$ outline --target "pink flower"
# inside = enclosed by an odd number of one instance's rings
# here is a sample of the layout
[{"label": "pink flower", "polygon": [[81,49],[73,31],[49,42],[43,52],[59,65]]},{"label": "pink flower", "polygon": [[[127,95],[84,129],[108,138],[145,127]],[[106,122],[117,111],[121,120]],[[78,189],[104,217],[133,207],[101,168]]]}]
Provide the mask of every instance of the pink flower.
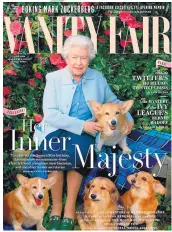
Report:
[{"label": "pink flower", "polygon": [[54,65],[57,65],[61,59],[61,55],[59,54],[51,54],[49,60],[50,58],[50,63]]},{"label": "pink flower", "polygon": [[[131,36],[127,41],[128,43],[132,43],[132,41]],[[139,40],[136,41],[139,42]]]},{"label": "pink flower", "polygon": [[60,60],[58,64],[55,66],[59,69],[61,69],[66,67],[66,65],[67,65],[65,60]]},{"label": "pink flower", "polygon": [[41,59],[43,57],[40,53],[39,55],[38,55],[34,58]]},{"label": "pink flower", "polygon": [[16,38],[14,39],[15,45],[14,50],[17,50],[17,52],[20,48],[20,43],[18,39]]},{"label": "pink flower", "polygon": [[34,79],[30,79],[28,82],[28,84],[35,87],[36,85],[35,80]]},{"label": "pink flower", "polygon": [[110,28],[109,28],[105,30],[104,33],[105,35],[110,36]]},{"label": "pink flower", "polygon": [[139,25],[135,17],[131,16],[131,19],[125,23],[130,27],[133,28],[139,28]]},{"label": "pink flower", "polygon": [[10,31],[11,31],[13,35],[18,35],[22,33],[23,31],[22,24],[17,20],[16,20],[10,24]]},{"label": "pink flower", "polygon": [[11,91],[8,87],[4,86],[6,87],[3,87],[3,95],[4,97],[12,92]]},{"label": "pink flower", "polygon": [[81,2],[81,5],[84,6],[90,6],[92,4],[89,2]]},{"label": "pink flower", "polygon": [[3,59],[3,66],[7,65],[8,63],[9,62],[5,59]]},{"label": "pink flower", "polygon": [[66,30],[65,32],[64,30],[64,34],[67,38],[68,37],[72,35],[72,31],[70,30]]},{"label": "pink flower", "polygon": [[34,121],[38,123],[42,121],[43,117],[42,119],[42,115],[38,114],[37,113],[34,117]]},{"label": "pink flower", "polygon": [[46,64],[45,60],[42,60],[41,62],[44,66]]},{"label": "pink flower", "polygon": [[14,41],[15,42],[15,46],[14,50],[18,50],[17,51],[21,49],[23,47],[27,47],[27,42],[25,41],[19,41],[16,37]]},{"label": "pink flower", "polygon": [[22,41],[21,43],[20,41],[21,49],[23,47],[27,47],[27,42],[26,41]]},{"label": "pink flower", "polygon": [[138,28],[143,29],[143,23],[139,23],[141,24],[138,24]]},{"label": "pink flower", "polygon": [[20,6],[16,6],[16,16],[18,17],[22,12],[22,7]]},{"label": "pink flower", "polygon": [[16,75],[18,74],[14,71],[10,69],[8,69],[4,71],[4,75],[12,75],[10,76],[15,75]]},{"label": "pink flower", "polygon": [[143,28],[142,22],[140,25],[137,21],[136,18],[131,15],[129,11],[122,11],[124,12],[120,12],[119,17],[121,20],[121,21],[126,22],[127,25],[132,28]]},{"label": "pink flower", "polygon": [[42,79],[42,75],[41,72],[37,72],[33,75],[38,79]]},{"label": "pink flower", "polygon": [[101,43],[104,43],[106,41],[102,38],[98,38],[97,40]]},{"label": "pink flower", "polygon": [[128,41],[124,40],[121,40],[120,43],[121,46],[124,47],[128,47],[129,44]]},{"label": "pink flower", "polygon": [[14,56],[18,55],[18,51],[14,51],[13,53],[13,57]]},{"label": "pink flower", "polygon": [[62,23],[65,24],[66,22],[66,16],[62,16]]},{"label": "pink flower", "polygon": [[5,46],[9,46],[9,42],[5,42]]},{"label": "pink flower", "polygon": [[105,16],[108,16],[112,14],[113,13],[109,11],[105,13]]},{"label": "pink flower", "polygon": [[3,105],[5,105],[7,101],[7,100],[4,96],[3,98]]},{"label": "pink flower", "polygon": [[131,16],[130,12],[128,11],[122,11],[121,13],[120,11],[119,17],[121,21],[126,22],[129,20],[130,20]]},{"label": "pink flower", "polygon": [[84,21],[83,24],[81,20],[78,16],[77,21],[77,29],[80,30],[85,30],[86,28],[86,24]]}]

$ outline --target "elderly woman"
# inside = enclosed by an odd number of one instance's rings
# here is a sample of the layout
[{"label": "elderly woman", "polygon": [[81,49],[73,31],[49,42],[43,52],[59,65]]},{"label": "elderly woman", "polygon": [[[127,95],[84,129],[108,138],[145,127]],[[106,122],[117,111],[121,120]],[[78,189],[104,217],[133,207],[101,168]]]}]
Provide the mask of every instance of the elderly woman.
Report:
[{"label": "elderly woman", "polygon": [[[94,122],[94,117],[90,108],[87,102],[90,100],[95,100],[101,103],[110,102],[120,102],[110,89],[105,79],[102,74],[93,69],[88,68],[89,61],[95,57],[95,51],[92,41],[87,37],[79,35],[69,37],[65,42],[62,54],[68,65],[63,69],[47,74],[46,79],[46,85],[43,98],[43,105],[44,117],[42,122],[36,127],[34,136],[35,140],[39,140],[40,148],[44,154],[56,154],[57,156],[65,159],[64,165],[59,161],[54,167],[49,175],[55,177],[57,181],[55,185],[51,189],[52,198],[53,202],[50,220],[48,227],[49,230],[72,230],[74,226],[76,200],[83,176],[84,176],[87,170],[87,164],[83,168],[79,156],[75,156],[75,146],[72,144],[78,144],[85,162],[90,145],[95,143],[95,138],[90,134],[95,134],[100,131],[102,131],[102,127],[98,123]],[[62,198],[64,179],[64,170],[67,177],[67,197],[64,210],[63,220],[61,220],[62,206]],[[127,115],[129,121],[128,126],[128,133],[130,133],[134,121],[129,113]],[[46,151],[43,150],[43,146],[46,139],[47,143]],[[48,144],[50,140],[52,144]]]}]

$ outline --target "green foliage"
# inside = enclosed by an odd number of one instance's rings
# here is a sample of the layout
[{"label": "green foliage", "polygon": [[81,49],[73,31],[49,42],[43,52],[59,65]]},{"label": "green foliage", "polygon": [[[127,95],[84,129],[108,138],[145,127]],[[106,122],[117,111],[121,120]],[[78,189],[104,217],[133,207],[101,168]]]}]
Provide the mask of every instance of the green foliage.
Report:
[{"label": "green foliage", "polygon": [[169,230],[169,226],[171,225],[171,201],[170,197],[166,198],[165,197],[161,195],[157,195],[159,205],[157,210],[156,217],[156,221],[154,222],[154,226],[157,227],[158,230]]},{"label": "green foliage", "polygon": [[3,175],[4,183],[3,181],[4,190],[4,194],[9,192],[19,186],[19,185],[16,179],[16,175],[18,174],[18,169],[17,171],[13,165],[11,165],[11,163],[12,159],[10,154],[6,153],[4,153],[3,156],[3,165],[4,163],[3,168],[4,166],[3,171]]},{"label": "green foliage", "polygon": [[[98,52],[96,57],[90,64],[90,66],[101,72],[107,79],[110,86],[113,91],[120,99],[124,101],[132,98],[135,102],[131,111],[134,119],[136,128],[152,129],[156,129],[155,125],[151,124],[149,116],[141,117],[137,115],[137,109],[149,109],[154,105],[151,103],[141,103],[140,99],[144,98],[147,100],[151,100],[159,98],[164,93],[155,93],[155,90],[136,90],[132,87],[137,87],[142,86],[143,82],[134,80],[132,76],[156,75],[155,61],[158,59],[166,60],[166,61],[170,60],[170,56],[163,53],[150,55],[144,54],[133,54],[132,44],[124,50],[121,46],[119,40],[117,40],[117,54],[109,54],[109,37],[103,33],[105,29],[109,28],[109,17],[106,16],[104,10],[96,9],[96,13],[90,15],[95,16],[102,15],[102,19],[100,24],[98,36],[104,39],[104,43],[98,42]],[[42,102],[43,92],[45,85],[45,77],[47,73],[58,69],[56,66],[52,65],[49,59],[50,55],[48,45],[41,30],[39,39],[40,51],[41,56],[37,59],[37,55],[26,55],[29,52],[25,46],[20,49],[20,56],[24,55],[26,56],[28,61],[24,62],[19,59],[10,53],[9,47],[5,44],[8,40],[5,26],[4,28],[4,58],[9,62],[4,67],[4,71],[11,69],[18,74],[14,76],[4,75],[4,86],[8,86],[12,92],[7,98],[6,108],[13,109],[21,107],[27,107],[27,114],[25,119],[33,118],[34,114],[43,114],[42,109]],[[54,21],[53,28],[51,19],[47,14],[42,12],[41,14],[34,13],[29,15],[29,19],[33,36],[33,41],[36,46],[38,38],[37,39],[38,24],[37,17],[41,15],[45,17],[45,21],[54,39],[53,43],[55,48],[57,46],[56,41],[56,31],[57,27],[55,19]],[[4,118],[4,126],[10,125],[13,128],[17,129],[20,127],[23,116],[20,115],[16,117],[6,116]],[[10,16],[12,21],[18,20],[13,11],[8,10],[8,4],[4,2],[4,10],[7,16]],[[122,29],[122,39],[126,38],[128,31],[119,19],[116,26]],[[143,42],[142,39],[143,33],[142,29],[136,29],[137,36],[139,41],[140,52],[141,51]],[[170,13],[163,11],[155,10],[151,13],[168,17]],[[99,24],[99,17],[93,17],[95,28],[97,28]],[[80,30],[78,33],[90,36],[89,35],[89,30],[87,26],[85,31]],[[42,79],[38,79],[34,77],[35,72],[40,72],[42,75]],[[25,14],[21,14],[20,19],[23,26],[25,18]],[[28,85],[28,81],[34,79],[35,86]],[[71,21],[69,18],[66,30],[67,29],[71,29]],[[163,131],[167,131],[170,126],[170,112],[169,114],[169,123]],[[57,5],[61,8],[61,3],[48,3],[48,5]],[[118,16],[115,10],[111,10],[111,15]],[[16,38],[23,41],[26,39],[20,35]],[[139,15],[135,15],[140,23],[142,19]],[[170,76],[167,72],[168,82],[170,88]],[[159,71],[167,71],[162,66]],[[152,33],[150,33],[150,42],[152,39]],[[40,3],[43,7],[46,3]],[[74,5],[74,3],[67,3],[70,5]],[[168,91],[169,97],[170,100],[170,91]],[[169,107],[170,109],[170,101],[168,101]],[[30,5],[34,5],[34,3],[29,3]],[[151,20],[149,24],[153,24]],[[164,3],[165,7],[168,4]]]},{"label": "green foliage", "polygon": [[[155,66],[156,59],[170,61],[170,56],[160,51],[160,54],[133,54],[132,44],[124,50],[120,43],[119,37],[117,37],[117,54],[110,54],[110,41],[109,36],[105,35],[104,31],[109,28],[109,17],[106,16],[107,10],[96,9],[96,12],[91,14],[96,30],[99,27],[98,38],[103,38],[105,42],[98,42],[98,51],[96,58],[90,62],[90,67],[94,68],[103,74],[106,78],[111,88],[121,101],[133,99],[135,102],[131,112],[134,119],[136,128],[151,129],[160,129],[151,123],[149,116],[137,116],[137,110],[142,109],[149,109],[156,105],[147,101],[149,100],[155,100],[163,96],[163,92],[152,90],[134,89],[133,87],[143,86],[143,82],[134,80],[132,76],[140,76],[147,75],[149,76],[156,75],[157,70]],[[22,107],[27,107],[27,116],[20,115],[15,117],[9,116],[4,116],[4,127],[10,126],[12,128],[22,130],[21,119],[25,118],[26,120],[34,117],[35,114],[43,114],[42,109],[42,102],[43,92],[45,85],[45,77],[47,73],[57,70],[56,66],[52,65],[49,59],[50,53],[47,43],[41,30],[39,41],[41,55],[38,59],[37,54],[27,55],[28,51],[27,47],[23,46],[20,50],[20,56],[25,56],[25,61],[10,53],[7,34],[4,26],[3,36],[4,46],[4,59],[9,62],[4,66],[4,71],[11,69],[17,73],[17,75],[4,75],[4,86],[10,87],[11,93],[6,97],[7,101],[5,107],[9,109],[14,109]],[[35,47],[37,47],[38,37],[38,24],[37,17],[41,15],[45,17],[45,21],[53,39],[53,48],[55,52],[56,45],[56,33],[57,27],[56,20],[54,20],[53,31],[51,18],[47,14],[43,12],[39,14],[35,13],[29,15],[29,20],[31,24],[31,29],[33,36],[33,40]],[[4,188],[6,193],[17,187],[17,182],[15,177],[17,173],[15,167],[9,166],[10,158],[10,154],[4,153]],[[153,9],[151,14],[164,16],[170,19],[170,11],[168,3],[161,3],[166,7],[163,9]],[[11,17],[11,21],[19,19],[9,7],[9,3],[4,3],[4,11],[6,15]],[[143,42],[143,33],[142,29],[137,29],[136,32],[139,43],[140,52],[142,52]],[[121,28],[122,32],[122,39],[126,39],[127,35],[127,29],[120,20],[117,20],[117,28]],[[46,3],[38,3],[42,6],[47,5],[55,5],[60,7],[64,4],[74,5],[79,3],[71,3],[50,2]],[[158,69],[162,72],[167,72],[168,84],[169,90],[171,84],[170,77],[170,73],[163,67]],[[171,119],[169,110],[168,115],[168,126],[162,130],[170,133],[170,123]],[[149,13],[142,15],[131,14],[137,18],[138,22],[142,22],[142,16],[151,16]],[[27,126],[24,137],[24,145],[28,143],[27,139],[29,136],[29,129]],[[85,31],[78,31],[79,34],[91,36],[87,26]],[[45,224],[49,221],[50,207],[44,219]],[[20,20],[23,26],[26,14],[20,14]],[[42,75],[42,79],[38,79],[33,75],[39,71]],[[168,97],[168,110],[170,107],[170,89],[166,94]],[[28,81],[34,79],[35,86],[28,85]],[[152,46],[152,30],[149,37],[150,47]],[[71,29],[71,20],[69,19],[66,29]],[[167,207],[161,204],[162,208],[169,212],[169,204]],[[25,42],[25,38],[20,35],[16,38]],[[112,16],[118,16],[115,10],[111,10]],[[19,3],[10,3],[13,5],[27,5],[21,2]],[[138,4],[151,5],[157,3],[136,3]],[[163,31],[163,24],[160,24],[160,31]],[[145,99],[147,103],[140,102],[141,99]],[[150,28],[152,28],[152,21],[150,17]],[[163,41],[161,36],[161,47],[163,47]],[[124,3],[131,6],[134,3]],[[99,26],[100,15],[102,16],[101,21]],[[35,3],[27,3],[30,5],[35,5]],[[82,16],[89,16],[84,13]],[[115,4],[120,6],[120,2]],[[81,16],[78,14],[74,16]]]}]

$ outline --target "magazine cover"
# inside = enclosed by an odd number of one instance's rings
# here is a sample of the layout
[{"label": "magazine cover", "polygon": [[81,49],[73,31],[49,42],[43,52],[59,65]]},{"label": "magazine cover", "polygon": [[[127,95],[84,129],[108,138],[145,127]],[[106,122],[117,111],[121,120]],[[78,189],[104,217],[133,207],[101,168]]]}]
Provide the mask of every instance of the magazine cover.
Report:
[{"label": "magazine cover", "polygon": [[171,107],[171,49],[171,2],[149,2],[145,3],[119,2],[3,2],[3,143],[3,230],[115,230],[171,230]]}]

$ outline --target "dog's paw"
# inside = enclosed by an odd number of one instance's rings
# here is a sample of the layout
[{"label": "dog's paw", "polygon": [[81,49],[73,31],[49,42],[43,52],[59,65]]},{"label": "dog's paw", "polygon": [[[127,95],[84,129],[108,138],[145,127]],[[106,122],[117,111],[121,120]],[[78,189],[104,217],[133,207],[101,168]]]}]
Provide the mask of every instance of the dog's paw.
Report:
[{"label": "dog's paw", "polygon": [[123,147],[122,153],[125,154],[130,154],[132,150],[127,147],[125,147],[124,149]]},{"label": "dog's paw", "polygon": [[77,216],[76,217],[78,221],[82,219],[81,215],[77,213]]}]

